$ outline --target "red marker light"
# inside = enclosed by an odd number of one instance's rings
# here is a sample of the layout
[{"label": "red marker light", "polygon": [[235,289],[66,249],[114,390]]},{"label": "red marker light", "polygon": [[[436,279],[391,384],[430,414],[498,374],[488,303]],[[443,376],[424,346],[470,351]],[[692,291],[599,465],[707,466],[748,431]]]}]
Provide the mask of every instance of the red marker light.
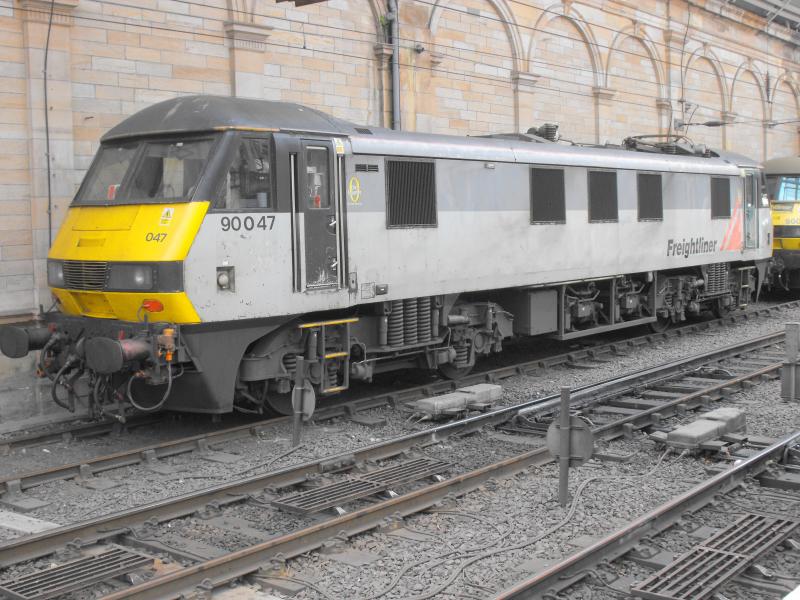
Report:
[{"label": "red marker light", "polygon": [[147,299],[142,302],[142,307],[149,312],[161,312],[164,310],[164,306],[162,302],[158,300],[152,299]]}]

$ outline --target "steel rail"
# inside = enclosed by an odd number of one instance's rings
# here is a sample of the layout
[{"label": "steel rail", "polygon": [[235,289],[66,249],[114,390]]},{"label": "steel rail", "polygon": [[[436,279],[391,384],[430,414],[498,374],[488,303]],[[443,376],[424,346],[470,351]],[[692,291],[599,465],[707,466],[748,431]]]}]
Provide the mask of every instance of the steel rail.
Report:
[{"label": "steel rail", "polygon": [[[442,380],[393,392],[377,394],[329,407],[333,416],[347,416],[355,412],[453,390],[457,387],[487,380],[491,381],[525,373],[533,369],[572,363],[606,354],[612,354],[622,348],[650,343],[735,322],[800,306],[800,299],[770,306],[754,308],[728,314],[723,317],[673,328],[659,333],[651,333],[626,339],[609,342],[590,348],[579,349],[506,366],[477,372],[455,381]],[[73,421],[57,422],[57,429],[36,433],[27,432],[20,435],[10,432],[0,434],[0,456],[17,449],[59,441],[73,437],[77,438],[101,435],[112,432],[121,424],[116,421],[105,421],[87,424],[83,416],[78,424],[69,425]],[[145,417],[153,418],[157,415],[134,415],[127,417],[128,422],[123,426],[134,427]],[[275,419],[268,419],[251,424],[256,427],[280,421]],[[318,411],[317,419],[333,418],[323,411]],[[133,456],[149,448],[139,448],[128,452]],[[225,429],[205,435],[225,435]],[[49,425],[40,423],[34,429],[40,429]],[[244,438],[247,434],[242,432],[246,427],[237,429]],[[159,451],[155,444],[152,449]],[[115,459],[119,459],[119,455],[114,455]]]},{"label": "steel rail", "polygon": [[[201,584],[207,589],[221,586],[252,573],[279,556],[284,560],[318,548],[326,541],[343,533],[352,536],[369,530],[399,516],[403,517],[420,512],[451,495],[461,495],[477,488],[491,479],[511,476],[533,466],[546,464],[553,461],[546,448],[536,449],[379,503],[354,512],[337,517],[260,544],[191,566],[104,597],[107,600],[119,600],[126,598],[141,600],[177,598],[190,593]],[[625,426],[638,416],[633,415],[593,430],[607,439],[622,435]],[[772,372],[779,367],[780,362],[734,379],[738,382]],[[769,458],[781,452],[786,444],[784,440],[755,455]],[[734,380],[730,380],[713,387],[720,389],[731,386]],[[685,399],[681,398],[669,403],[675,409]],[[747,465],[754,465],[755,457],[747,460]]]},{"label": "steel rail", "polygon": [[715,495],[728,492],[741,484],[746,476],[764,469],[767,461],[782,455],[785,449],[800,442],[800,430],[786,436],[777,442],[682,494],[672,499],[648,513],[635,519],[621,528],[588,547],[549,567],[525,581],[518,583],[497,595],[494,600],[528,599],[539,598],[551,591],[555,583],[572,579],[604,560],[612,560],[621,556],[630,550],[645,537],[660,533],[675,523],[688,511],[696,511],[712,501]]},{"label": "steel rail", "polygon": [[103,420],[88,422],[89,416],[85,417],[83,422],[75,423],[74,419],[56,424],[53,428],[46,431],[11,435],[7,437],[0,437],[0,456],[8,454],[14,450],[32,447],[49,443],[94,437],[107,434],[123,428],[128,429],[136,428],[156,423],[162,420],[155,414],[141,414],[139,415],[127,415],[125,424],[115,420]]},{"label": "steel rail", "polygon": [[[458,388],[485,381],[493,382],[539,369],[595,358],[600,355],[617,353],[627,347],[634,347],[659,340],[686,334],[687,330],[696,331],[708,328],[715,323],[719,325],[730,320],[748,319],[748,315],[774,312],[800,304],[800,300],[788,303],[732,314],[717,320],[694,324],[660,333],[653,333],[624,340],[611,342],[592,348],[586,348],[496,368],[466,376],[456,381],[442,380],[391,392],[378,394],[319,409],[314,418],[318,421],[347,416],[369,409],[406,402],[454,390]],[[269,428],[291,423],[291,417],[279,417],[145,446],[44,469],[0,478],[0,494],[15,493],[50,482],[97,474],[113,469],[149,462],[203,449],[208,446],[259,435]],[[13,440],[0,441],[0,455],[3,448],[13,444]],[[57,436],[60,440],[67,433],[61,430]],[[28,440],[27,445],[44,442]],[[46,433],[48,440],[53,437]]]},{"label": "steel rail", "polygon": [[[162,522],[188,515],[210,503],[227,504],[243,501],[249,494],[258,493],[268,487],[284,487],[305,481],[310,475],[338,470],[369,460],[379,460],[396,456],[410,448],[438,442],[452,435],[461,434],[506,421],[523,411],[550,412],[558,407],[561,395],[554,394],[408,434],[357,449],[278,470],[220,484],[81,522],[10,540],[0,545],[0,568],[52,553],[54,549],[78,539],[85,543],[113,537],[152,519]],[[700,365],[771,345],[783,338],[783,332],[776,332],[708,352],[618,376],[605,381],[575,388],[574,399],[578,405],[601,401],[611,395],[635,388],[645,382],[656,382]],[[703,394],[696,392],[658,406],[660,415],[667,416],[692,400],[699,405]],[[727,380],[703,390],[704,394],[730,387],[741,380],[754,377],[778,368],[780,362],[747,375]],[[636,421],[638,413],[616,422],[621,427],[625,424],[641,426],[641,421]]]}]

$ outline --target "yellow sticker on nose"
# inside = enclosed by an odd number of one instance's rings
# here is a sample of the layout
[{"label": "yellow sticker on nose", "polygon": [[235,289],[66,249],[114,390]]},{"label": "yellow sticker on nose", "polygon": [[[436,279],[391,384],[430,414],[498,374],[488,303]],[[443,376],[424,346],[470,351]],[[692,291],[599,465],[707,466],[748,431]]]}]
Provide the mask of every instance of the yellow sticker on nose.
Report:
[{"label": "yellow sticker on nose", "polygon": [[160,221],[160,225],[164,226],[168,226],[170,224],[174,214],[174,207],[165,207],[161,214]]}]

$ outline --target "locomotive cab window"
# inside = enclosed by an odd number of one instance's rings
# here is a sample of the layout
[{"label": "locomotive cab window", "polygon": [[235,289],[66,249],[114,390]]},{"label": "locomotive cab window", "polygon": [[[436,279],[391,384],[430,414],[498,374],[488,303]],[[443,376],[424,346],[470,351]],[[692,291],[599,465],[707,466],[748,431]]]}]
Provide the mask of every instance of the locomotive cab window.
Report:
[{"label": "locomotive cab window", "polygon": [[800,177],[786,175],[782,176],[767,176],[767,189],[769,198],[774,202],[785,202],[792,203],[800,201]]},{"label": "locomotive cab window", "polygon": [[651,173],[637,173],[638,221],[659,221],[663,220],[663,201],[662,178],[661,174]]},{"label": "locomotive cab window", "polygon": [[730,189],[730,179],[721,177],[711,177],[711,215],[712,219],[730,218],[731,214]]},{"label": "locomotive cab window", "polygon": [[122,182],[130,167],[140,145],[137,141],[133,143],[123,144],[102,147],[90,170],[75,201],[84,204],[102,204],[106,202],[112,202],[117,199]]},{"label": "locomotive cab window", "polygon": [[199,184],[214,142],[214,139],[147,141],[127,142],[102,145],[74,201],[75,205],[101,205],[143,203],[177,202],[190,200]]},{"label": "locomotive cab window", "polygon": [[270,140],[248,138],[241,141],[234,159],[226,174],[226,180],[224,190],[218,208],[225,210],[267,210],[275,208],[272,186]]},{"label": "locomotive cab window", "polygon": [[141,161],[134,173],[127,191],[127,197],[132,200],[179,200],[191,197],[198,182],[210,150],[211,144],[210,139],[198,142],[188,143],[180,141],[147,144]]},{"label": "locomotive cab window", "polygon": [[618,218],[617,181],[617,175],[616,171],[589,171],[588,178],[588,189],[589,217],[589,222],[616,222]]},{"label": "locomotive cab window", "polygon": [[556,223],[566,223],[564,169],[540,168],[532,168],[530,172],[531,214],[531,223],[535,224]]},{"label": "locomotive cab window", "polygon": [[319,146],[308,146],[306,149],[306,199],[308,208],[317,209],[326,209],[330,207],[330,194],[329,151],[327,147]]}]

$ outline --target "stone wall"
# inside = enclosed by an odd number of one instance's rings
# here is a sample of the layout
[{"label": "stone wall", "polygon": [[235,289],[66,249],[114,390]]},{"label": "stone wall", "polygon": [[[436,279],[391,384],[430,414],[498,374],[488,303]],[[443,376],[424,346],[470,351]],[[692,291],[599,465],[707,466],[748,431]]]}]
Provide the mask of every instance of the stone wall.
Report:
[{"label": "stone wall", "polygon": [[[123,118],[152,103],[181,94],[219,94],[299,102],[365,125],[390,125],[392,48],[386,44],[386,8],[382,0],[333,0],[301,8],[265,0],[0,0],[0,316],[29,316],[51,300],[46,288],[45,259],[50,239],[97,148],[100,135]],[[597,0],[549,2],[540,0],[399,0],[402,128],[459,135],[517,131],[546,122],[559,122],[563,137],[582,142],[618,142],[628,135],[666,133],[675,118],[693,122],[729,120],[728,127],[689,126],[687,133],[694,140],[761,158],[797,153],[800,54],[790,31],[716,0],[697,3],[680,0]],[[44,50],[47,55],[47,112],[44,99]],[[48,136],[50,166],[48,199]]]}]

